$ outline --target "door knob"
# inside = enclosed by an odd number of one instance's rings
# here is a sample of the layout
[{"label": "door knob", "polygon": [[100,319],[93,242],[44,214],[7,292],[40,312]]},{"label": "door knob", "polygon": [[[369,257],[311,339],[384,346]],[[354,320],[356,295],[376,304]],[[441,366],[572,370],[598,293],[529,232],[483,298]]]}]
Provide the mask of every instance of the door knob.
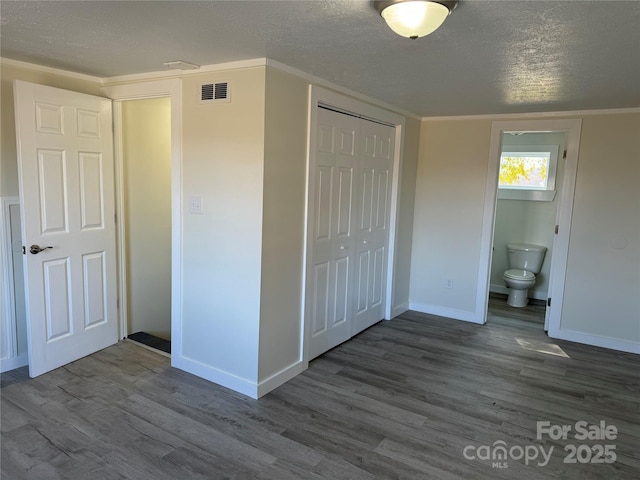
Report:
[{"label": "door knob", "polygon": [[30,253],[35,255],[47,249],[51,249],[54,248],[50,246],[44,247],[40,247],[39,245],[35,244],[30,246]]}]

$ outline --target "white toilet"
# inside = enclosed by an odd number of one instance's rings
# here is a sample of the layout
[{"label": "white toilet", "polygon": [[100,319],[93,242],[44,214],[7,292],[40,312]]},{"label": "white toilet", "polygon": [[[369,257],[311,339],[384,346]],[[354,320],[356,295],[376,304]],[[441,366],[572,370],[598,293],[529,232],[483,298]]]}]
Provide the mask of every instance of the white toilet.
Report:
[{"label": "white toilet", "polygon": [[536,279],[535,274],[539,273],[542,265],[547,248],[539,245],[521,243],[517,244],[507,244],[509,265],[510,269],[504,272],[503,278],[509,290],[507,304],[513,307],[525,307],[528,303],[528,289],[534,286]]}]

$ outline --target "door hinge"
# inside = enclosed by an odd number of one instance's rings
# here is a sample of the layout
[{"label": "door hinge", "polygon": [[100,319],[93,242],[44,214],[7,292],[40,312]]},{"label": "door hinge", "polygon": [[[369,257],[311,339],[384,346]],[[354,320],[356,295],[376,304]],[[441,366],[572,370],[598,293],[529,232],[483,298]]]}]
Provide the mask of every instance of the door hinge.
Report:
[{"label": "door hinge", "polygon": [[114,223],[118,224],[117,223],[117,213],[114,213]]},{"label": "door hinge", "polygon": [[566,159],[567,155],[567,150],[565,149],[563,153],[563,159]]},{"label": "door hinge", "polygon": [[26,246],[22,246],[22,251],[23,255],[26,255]]},{"label": "door hinge", "polygon": [[551,298],[550,296],[547,300],[547,306],[549,306],[550,308],[551,304]]},{"label": "door hinge", "polygon": [[556,235],[558,234],[559,230],[559,225],[555,225],[555,227],[554,231]]}]

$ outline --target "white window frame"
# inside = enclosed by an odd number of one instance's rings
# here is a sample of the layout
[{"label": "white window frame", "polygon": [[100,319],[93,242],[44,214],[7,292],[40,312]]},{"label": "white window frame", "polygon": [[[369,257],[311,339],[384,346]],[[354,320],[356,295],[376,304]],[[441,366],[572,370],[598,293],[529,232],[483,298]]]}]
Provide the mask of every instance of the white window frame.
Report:
[{"label": "white window frame", "polygon": [[556,194],[555,188],[559,149],[559,145],[510,145],[502,147],[501,158],[505,153],[524,154],[549,153],[549,163],[547,173],[547,185],[545,189],[530,187],[521,187],[515,186],[498,188],[498,199],[522,200],[537,201],[553,201]]}]

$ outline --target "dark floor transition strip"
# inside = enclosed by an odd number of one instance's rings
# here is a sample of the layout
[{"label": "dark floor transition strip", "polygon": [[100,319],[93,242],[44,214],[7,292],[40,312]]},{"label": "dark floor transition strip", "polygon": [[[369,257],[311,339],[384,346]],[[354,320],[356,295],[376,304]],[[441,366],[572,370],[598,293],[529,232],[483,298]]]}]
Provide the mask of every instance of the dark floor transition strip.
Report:
[{"label": "dark floor transition strip", "polygon": [[128,339],[135,341],[170,354],[171,352],[171,341],[163,339],[145,332],[139,332],[128,335]]}]

